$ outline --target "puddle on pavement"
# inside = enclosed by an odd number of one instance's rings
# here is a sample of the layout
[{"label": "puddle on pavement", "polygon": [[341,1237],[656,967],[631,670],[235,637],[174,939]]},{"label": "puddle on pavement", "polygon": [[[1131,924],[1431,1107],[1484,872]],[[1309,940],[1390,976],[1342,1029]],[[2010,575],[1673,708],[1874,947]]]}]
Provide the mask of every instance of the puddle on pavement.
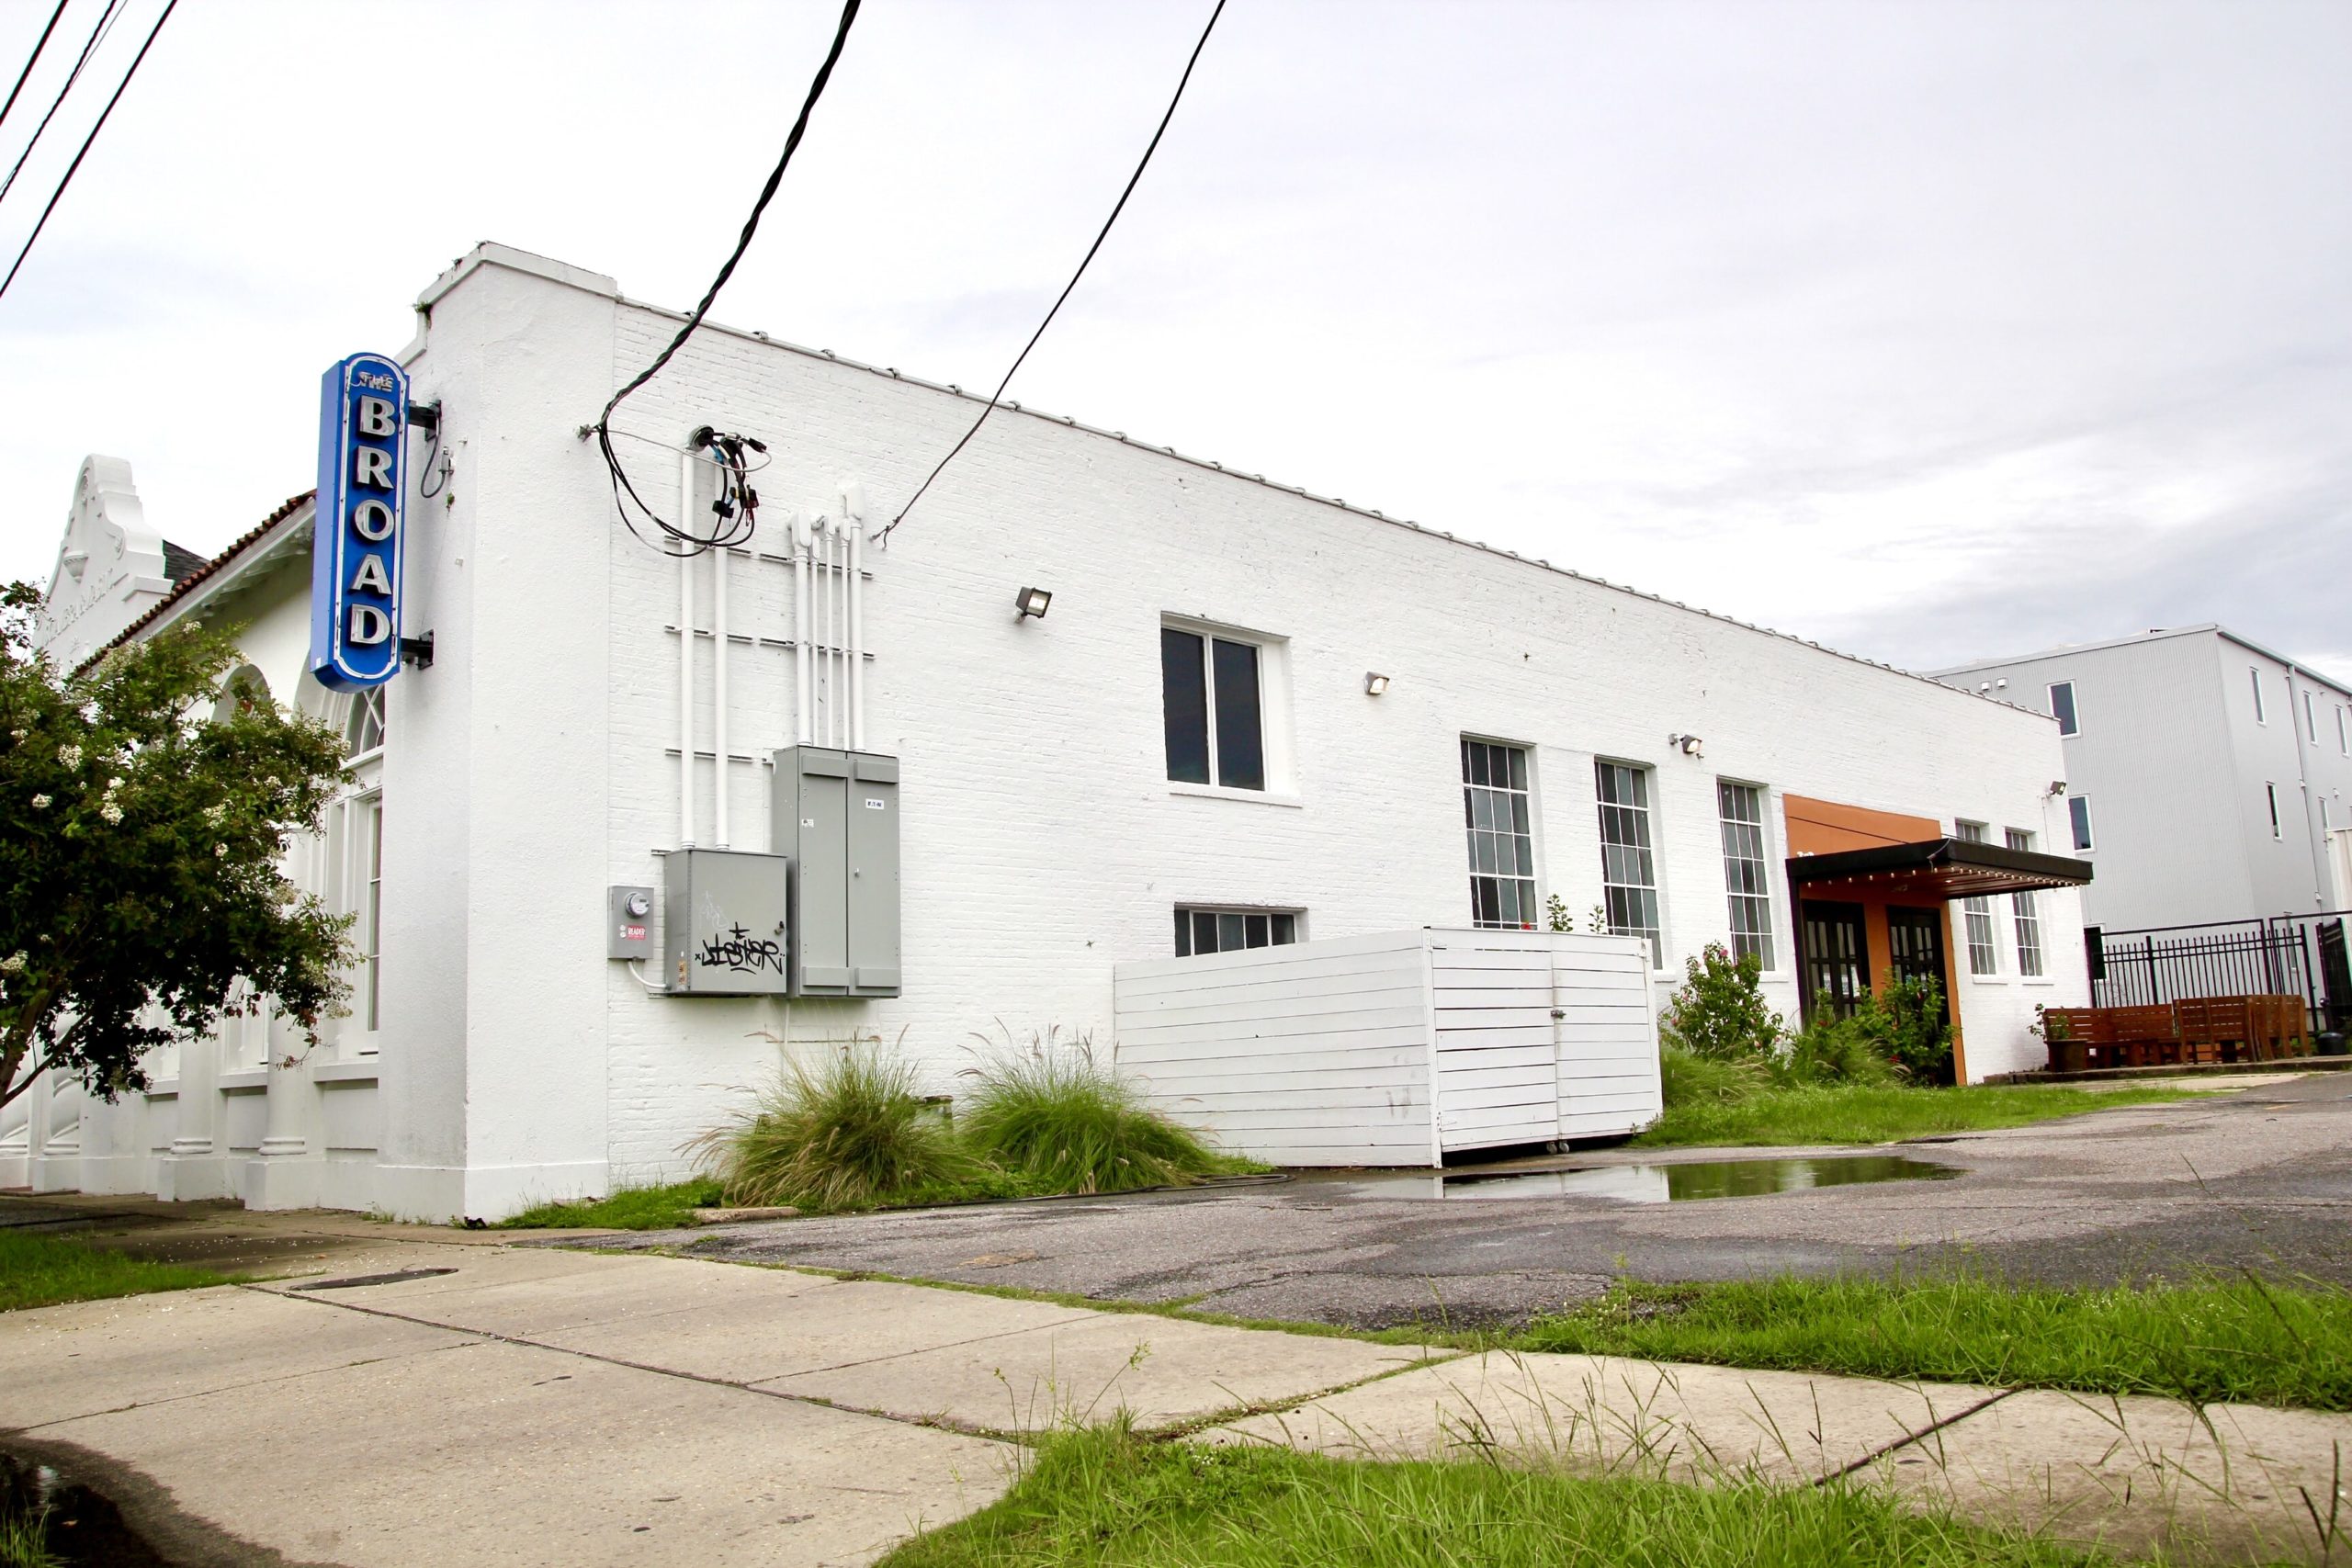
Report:
[{"label": "puddle on pavement", "polygon": [[1605,1166],[1566,1170],[1486,1174],[1464,1170],[1371,1176],[1333,1183],[1353,1197],[1422,1199],[1586,1197],[1649,1204],[1767,1195],[1848,1185],[1893,1181],[1948,1179],[1962,1174],[1960,1168],[1904,1156],[1871,1156],[1748,1159]]}]

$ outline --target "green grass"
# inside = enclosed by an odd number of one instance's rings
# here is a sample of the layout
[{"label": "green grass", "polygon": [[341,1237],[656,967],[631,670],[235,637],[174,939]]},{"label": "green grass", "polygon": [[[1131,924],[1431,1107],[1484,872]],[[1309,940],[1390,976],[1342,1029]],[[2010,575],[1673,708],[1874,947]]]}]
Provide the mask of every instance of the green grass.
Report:
[{"label": "green grass", "polygon": [[111,1252],[69,1237],[0,1231],[0,1312],[141,1293],[232,1283],[232,1277],[192,1266],[151,1262]]},{"label": "green grass", "polygon": [[1853,1277],[1667,1286],[1623,1282],[1596,1303],[1535,1322],[1513,1339],[1514,1348],[1880,1377],[2164,1395],[2201,1403],[2231,1402],[2352,1411],[2352,1292],[2323,1286],[2294,1288],[2236,1279],[2188,1284],[2070,1289],[2017,1286],[1973,1276],[1889,1280]]},{"label": "green grass", "polygon": [[691,1224],[694,1209],[719,1206],[723,1199],[719,1183],[713,1178],[699,1178],[680,1183],[621,1189],[602,1199],[542,1203],[500,1222],[503,1228],[673,1229]]},{"label": "green grass", "polygon": [[1941,1134],[2012,1127],[2094,1111],[2165,1102],[2194,1096],[2195,1089],[2149,1087],[2091,1090],[2062,1087],[1982,1086],[1958,1089],[1898,1086],[1849,1085],[1765,1089],[1737,1100],[1690,1099],[1668,1105],[1663,1116],[1632,1141],[1635,1146],[1864,1145]]},{"label": "green grass", "polygon": [[19,1512],[5,1503],[0,1503],[0,1568],[64,1568],[61,1561],[47,1551],[46,1511]]},{"label": "green grass", "polygon": [[1250,1163],[1222,1156],[1194,1134],[1145,1106],[1133,1086],[1100,1066],[1084,1038],[1065,1048],[1050,1038],[993,1053],[970,1071],[978,1086],[955,1118],[959,1140],[987,1162],[1043,1191],[1060,1193],[1114,1192],[1191,1182],[1202,1177],[1251,1168]]},{"label": "green grass", "polygon": [[2107,1561],[2062,1547],[1904,1509],[1885,1496],[1842,1486],[1786,1488],[1743,1483],[1710,1490],[1637,1479],[1579,1479],[1467,1461],[1378,1464],[1336,1461],[1280,1450],[1144,1443],[1114,1428],[1060,1436],[1033,1456],[1010,1495],[966,1520],[910,1541],[883,1560],[882,1568],[1031,1568],[1096,1565],[1105,1568],[2047,1568]]}]

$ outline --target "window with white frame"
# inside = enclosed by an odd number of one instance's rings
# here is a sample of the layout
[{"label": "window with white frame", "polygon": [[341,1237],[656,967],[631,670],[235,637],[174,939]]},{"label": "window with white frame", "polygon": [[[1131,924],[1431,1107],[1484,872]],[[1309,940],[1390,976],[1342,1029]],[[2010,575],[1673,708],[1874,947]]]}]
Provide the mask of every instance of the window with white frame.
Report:
[{"label": "window with white frame", "polygon": [[1736,956],[1755,955],[1764,970],[1775,967],[1764,824],[1764,790],[1759,786],[1718,781],[1719,816],[1733,950]]},{"label": "window with white frame", "polygon": [[[2041,936],[2036,896],[2032,891],[2022,891],[2011,895],[2018,973],[2025,977],[2041,977],[2044,972]],[[2030,830],[2009,828],[2005,832],[2007,847],[2012,850],[2030,852],[2034,848],[2035,835]]]},{"label": "window with white frame", "polygon": [[[1998,951],[1990,896],[1978,896],[1963,899],[1962,904],[1970,969],[1973,975],[1990,976],[1998,973]],[[1954,836],[1964,841],[1981,843],[1989,841],[1986,824],[1956,819]]]},{"label": "window with white frame", "polygon": [[2257,724],[2267,724],[2267,713],[2263,690],[2262,674],[2259,667],[2249,667],[2255,716]]},{"label": "window with white frame", "polygon": [[1648,783],[1649,769],[1599,760],[1596,770],[1602,858],[1603,911],[1611,934],[1642,936],[1649,942],[1654,967],[1664,967]]},{"label": "window with white frame", "polygon": [[2074,683],[2070,682],[2052,682],[2048,688],[2050,710],[2058,722],[2059,732],[2062,737],[2073,737],[2080,732]]},{"label": "window with white frame", "polygon": [[2083,795],[2068,798],[2069,823],[2074,849],[2078,852],[2091,852],[2094,849],[2090,798]]},{"label": "window with white frame", "polygon": [[2335,724],[2338,734],[2340,753],[2352,757],[2352,722],[2347,722],[2346,708],[2340,705],[2335,707]]},{"label": "window with white frame", "polygon": [[1186,906],[1178,906],[1174,911],[1176,956],[1192,956],[1293,943],[1296,941],[1298,911]]},{"label": "window with white frame", "polygon": [[2307,687],[2301,693],[2308,741],[2314,746],[2319,742],[2313,694]]},{"label": "window with white frame", "polygon": [[2283,840],[2283,835],[2277,792],[2275,784],[2266,782],[2265,790],[2270,833],[2274,840]]},{"label": "window with white frame", "polygon": [[351,939],[356,958],[350,1000],[350,1016],[343,1023],[357,1051],[370,1051],[381,1023],[382,754],[387,733],[385,688],[365,688],[345,699],[342,720],[350,784],[328,810],[319,851],[322,860],[322,891],[332,909],[354,918]]},{"label": "window with white frame", "polygon": [[1464,738],[1461,741],[1464,792],[1474,925],[1483,928],[1535,930],[1537,912],[1532,836],[1532,795],[1526,748]]},{"label": "window with white frame", "polygon": [[1164,625],[1160,632],[1167,778],[1175,782],[1259,791],[1268,788],[1264,644],[1243,637]]}]

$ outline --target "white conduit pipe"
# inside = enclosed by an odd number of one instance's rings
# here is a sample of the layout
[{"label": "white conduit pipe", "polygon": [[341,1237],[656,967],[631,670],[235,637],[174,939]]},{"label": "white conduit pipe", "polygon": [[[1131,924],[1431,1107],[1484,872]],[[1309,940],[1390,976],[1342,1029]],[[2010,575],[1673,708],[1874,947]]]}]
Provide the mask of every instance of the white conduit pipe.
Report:
[{"label": "white conduit pipe", "polygon": [[809,539],[807,517],[796,512],[791,518],[794,604],[796,736],[798,743],[805,746],[813,743],[811,715],[812,685],[809,630],[811,604],[808,568]]},{"label": "white conduit pipe", "polygon": [[846,647],[849,696],[848,744],[851,750],[861,751],[865,749],[865,695],[863,668],[864,640],[862,593],[862,551],[865,510],[861,487],[848,486],[842,491],[842,506],[848,536],[847,605],[849,632]]},{"label": "white conduit pipe", "polygon": [[714,625],[714,734],[715,774],[714,838],[718,848],[730,847],[729,786],[729,649],[728,626],[729,549],[722,545],[712,552]]},{"label": "white conduit pipe", "polygon": [[831,639],[831,535],[829,520],[820,514],[815,521],[812,546],[818,610],[816,632],[816,671],[824,715],[817,731],[817,744],[830,749],[832,709],[829,650]]},{"label": "white conduit pipe", "polygon": [[[695,840],[694,782],[695,762],[693,714],[695,699],[693,640],[694,599],[691,554],[678,557],[679,613],[678,621],[680,659],[679,672],[680,826],[679,840],[682,847],[691,846]],[[691,451],[681,455],[680,517],[692,517],[695,489],[695,456]]]},{"label": "white conduit pipe", "polygon": [[845,748],[848,740],[846,659],[842,655],[847,635],[846,527],[842,521],[835,520],[830,550],[834,574],[833,584],[832,681],[829,688],[828,732],[836,750]]}]

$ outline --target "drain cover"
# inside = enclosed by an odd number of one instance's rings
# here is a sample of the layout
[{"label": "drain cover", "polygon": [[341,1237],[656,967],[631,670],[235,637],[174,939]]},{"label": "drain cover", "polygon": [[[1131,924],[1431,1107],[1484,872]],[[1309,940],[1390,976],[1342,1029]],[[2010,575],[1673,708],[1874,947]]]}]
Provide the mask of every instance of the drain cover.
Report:
[{"label": "drain cover", "polygon": [[378,1286],[454,1274],[458,1270],[452,1267],[415,1269],[319,1281],[290,1287],[295,1292],[318,1292]]}]

